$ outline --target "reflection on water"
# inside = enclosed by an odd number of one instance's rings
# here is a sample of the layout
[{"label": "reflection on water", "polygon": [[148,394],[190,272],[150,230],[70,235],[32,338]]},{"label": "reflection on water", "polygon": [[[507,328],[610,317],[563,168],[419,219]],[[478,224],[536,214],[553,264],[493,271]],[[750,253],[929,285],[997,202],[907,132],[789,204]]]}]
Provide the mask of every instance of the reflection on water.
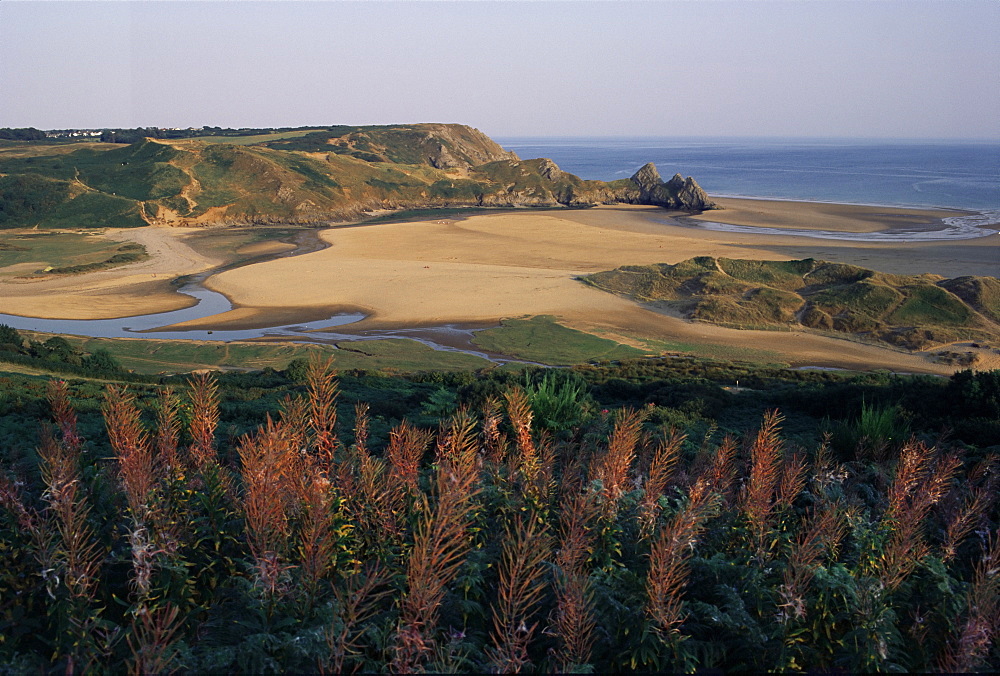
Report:
[{"label": "reflection on water", "polygon": [[361,334],[341,334],[329,329],[354,323],[366,318],[362,313],[337,314],[328,318],[309,322],[251,329],[221,330],[148,331],[173,324],[203,318],[232,310],[231,302],[223,295],[202,287],[201,275],[179,288],[179,292],[197,299],[197,305],[179,310],[124,318],[92,320],[45,319],[0,314],[0,323],[16,329],[107,338],[136,338],[198,340],[226,342],[268,337],[303,343],[332,344],[354,341],[393,338],[405,338],[419,342],[435,350],[465,353],[495,362],[518,361],[484,353],[459,345],[471,345],[472,331],[451,325],[428,328],[408,328],[365,331]]},{"label": "reflection on water", "polygon": [[139,338],[229,341],[272,336],[301,336],[302,332],[310,329],[348,324],[364,319],[364,315],[357,313],[339,314],[326,319],[304,323],[252,329],[226,330],[199,330],[142,332],[161,327],[215,315],[232,310],[232,305],[226,296],[202,287],[199,280],[194,280],[179,288],[179,292],[193,297],[198,301],[196,305],[175,311],[113,319],[83,320],[31,318],[14,315],[0,314],[0,322],[16,329],[107,338]]}]

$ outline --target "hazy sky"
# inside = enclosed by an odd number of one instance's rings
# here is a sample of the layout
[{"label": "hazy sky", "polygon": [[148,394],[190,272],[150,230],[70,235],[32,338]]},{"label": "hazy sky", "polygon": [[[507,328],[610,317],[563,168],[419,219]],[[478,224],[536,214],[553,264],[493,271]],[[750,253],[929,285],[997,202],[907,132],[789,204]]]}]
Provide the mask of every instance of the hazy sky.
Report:
[{"label": "hazy sky", "polygon": [[284,126],[438,121],[467,123],[493,135],[692,135],[1000,138],[1000,3],[996,0],[885,1],[427,2],[28,2],[0,1],[0,126],[79,128],[154,126]]}]

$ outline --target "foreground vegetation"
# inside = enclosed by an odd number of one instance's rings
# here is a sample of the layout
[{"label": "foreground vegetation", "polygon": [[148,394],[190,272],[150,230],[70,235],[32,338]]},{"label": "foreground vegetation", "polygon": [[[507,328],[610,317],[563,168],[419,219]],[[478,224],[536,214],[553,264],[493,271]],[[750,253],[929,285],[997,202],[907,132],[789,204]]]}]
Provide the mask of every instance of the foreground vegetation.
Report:
[{"label": "foreground vegetation", "polygon": [[1000,279],[970,276],[948,279],[933,275],[895,275],[844,264],[809,259],[786,261],[759,261],[701,256],[672,265],[628,266],[587,276],[582,280],[598,288],[645,302],[662,303],[676,309],[689,319],[742,328],[814,329],[916,350],[964,339],[1000,341]]},{"label": "foreground vegetation", "polygon": [[[335,379],[326,363],[293,363],[286,373],[232,374],[126,387],[7,378],[0,381],[0,414],[25,422],[48,416],[35,452],[6,438],[0,485],[0,662],[4,670],[227,671],[471,671],[892,670],[995,671],[1000,664],[994,641],[1000,606],[996,423],[1000,415],[1000,373],[962,373],[949,380],[809,373],[691,360],[583,367],[563,372],[426,374],[403,379],[348,372]],[[830,415],[825,441],[807,412]],[[716,383],[735,378],[741,387],[730,393]],[[954,432],[944,437],[938,425],[951,421]]]}]

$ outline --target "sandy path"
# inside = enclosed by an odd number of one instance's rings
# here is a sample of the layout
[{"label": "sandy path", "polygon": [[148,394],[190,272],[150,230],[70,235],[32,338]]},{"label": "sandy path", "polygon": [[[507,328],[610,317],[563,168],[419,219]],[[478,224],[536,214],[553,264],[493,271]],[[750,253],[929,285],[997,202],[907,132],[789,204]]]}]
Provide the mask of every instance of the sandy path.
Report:
[{"label": "sandy path", "polygon": [[217,260],[202,255],[185,243],[184,238],[199,229],[146,227],[133,229],[109,229],[103,234],[111,240],[137,242],[145,246],[151,258],[141,262],[107,270],[77,275],[68,275],[37,279],[6,279],[0,282],[0,312],[25,316],[49,318],[86,319],[121,317],[180,309],[192,305],[194,300],[171,290],[170,281],[178,276],[204,271],[219,264]]}]

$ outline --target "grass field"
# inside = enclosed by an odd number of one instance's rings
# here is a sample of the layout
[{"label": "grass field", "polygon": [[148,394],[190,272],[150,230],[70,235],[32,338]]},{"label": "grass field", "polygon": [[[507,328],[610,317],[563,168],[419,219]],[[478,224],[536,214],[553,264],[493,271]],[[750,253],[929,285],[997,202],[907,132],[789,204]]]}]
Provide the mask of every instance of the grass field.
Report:
[{"label": "grass field", "polygon": [[[410,372],[428,370],[473,370],[489,366],[490,362],[475,356],[462,353],[435,350],[419,342],[405,339],[391,339],[344,342],[336,346],[263,342],[224,342],[140,339],[113,339],[64,336],[75,349],[90,353],[101,348],[110,352],[124,368],[143,374],[180,373],[204,369],[262,369],[268,367],[282,370],[294,359],[305,358],[318,353],[332,358],[334,367],[339,370],[355,369],[392,372]],[[34,340],[45,340],[50,335],[22,332]],[[6,365],[0,365],[0,370],[7,370]]]},{"label": "grass field", "polygon": [[168,139],[164,142],[173,143],[196,142],[221,143],[239,145],[251,145],[255,144],[300,137],[316,131],[321,131],[318,129],[309,129],[284,132],[243,136],[200,136],[187,139]]},{"label": "grass field", "polygon": [[552,365],[570,365],[601,360],[614,360],[638,357],[648,354],[642,350],[563,326],[552,316],[542,315],[529,318],[504,320],[501,327],[476,332],[473,343],[487,351],[508,355],[535,362]]},{"label": "grass field", "polygon": [[[118,252],[125,245],[98,235],[61,232],[22,232],[0,234],[0,276],[19,276],[42,270],[48,267],[58,268],[99,263],[107,260]],[[30,270],[22,269],[25,263],[37,264],[37,268]],[[20,266],[12,270],[4,270],[10,266]]]}]

